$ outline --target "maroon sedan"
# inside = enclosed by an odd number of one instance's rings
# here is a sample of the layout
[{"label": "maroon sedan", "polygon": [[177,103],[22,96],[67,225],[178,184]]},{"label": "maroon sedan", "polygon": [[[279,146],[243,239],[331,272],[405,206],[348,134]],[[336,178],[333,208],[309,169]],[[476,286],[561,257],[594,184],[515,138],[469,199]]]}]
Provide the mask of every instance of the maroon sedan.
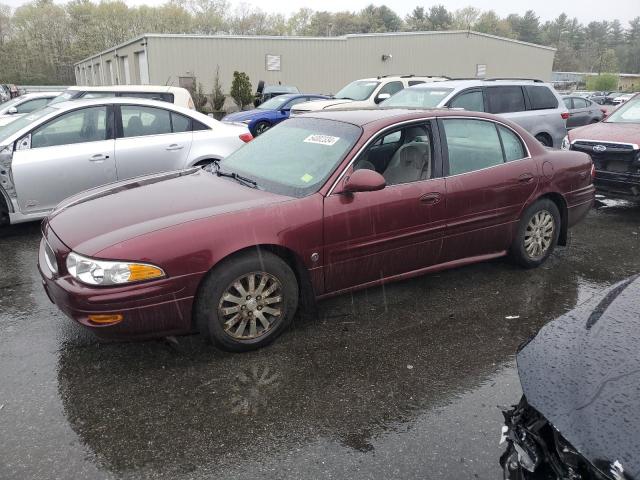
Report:
[{"label": "maroon sedan", "polygon": [[615,110],[602,122],[578,128],[571,130],[563,143],[563,148],[587,153],[591,155],[596,170],[594,184],[599,193],[612,197],[619,197],[637,201],[640,200],[640,94],[638,94]]},{"label": "maroon sedan", "polygon": [[565,244],[569,228],[584,217],[594,201],[590,157],[583,153],[546,150],[537,140],[515,124],[487,114],[458,111],[357,110],[351,111],[324,111],[293,118],[270,130],[213,167],[145,177],[79,194],[63,203],[44,223],[39,265],[47,294],[61,310],[102,337],[141,337],[175,335],[197,330],[225,350],[242,351],[263,346],[278,336],[290,324],[299,304],[361,288],[511,254],[524,268],[543,264],[557,243]]}]

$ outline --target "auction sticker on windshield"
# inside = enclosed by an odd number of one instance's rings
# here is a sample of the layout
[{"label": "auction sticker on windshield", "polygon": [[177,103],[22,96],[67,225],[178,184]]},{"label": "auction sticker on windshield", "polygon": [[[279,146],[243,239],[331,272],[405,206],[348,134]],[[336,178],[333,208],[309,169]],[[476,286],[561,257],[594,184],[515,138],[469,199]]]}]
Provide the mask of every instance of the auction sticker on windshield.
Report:
[{"label": "auction sticker on windshield", "polygon": [[325,135],[314,134],[309,136],[303,141],[306,143],[311,143],[329,146],[335,145],[341,138],[333,136]]}]

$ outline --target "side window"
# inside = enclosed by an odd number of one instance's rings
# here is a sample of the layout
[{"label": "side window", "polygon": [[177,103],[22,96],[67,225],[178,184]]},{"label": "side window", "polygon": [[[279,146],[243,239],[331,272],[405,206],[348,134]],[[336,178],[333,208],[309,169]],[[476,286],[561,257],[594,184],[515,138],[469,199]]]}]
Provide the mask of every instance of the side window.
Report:
[{"label": "side window", "polygon": [[404,88],[402,82],[398,81],[393,81],[395,82],[390,82],[383,86],[380,90],[378,94],[389,93],[387,94],[393,95]]},{"label": "side window", "polygon": [[525,104],[523,92],[521,86],[501,86],[497,87],[489,87],[485,89],[488,99],[489,109],[490,113],[504,113],[524,111],[525,109]]},{"label": "side window", "polygon": [[526,157],[526,152],[522,143],[518,136],[514,132],[507,128],[498,124],[498,128],[504,151],[505,161],[511,161],[521,159]]},{"label": "side window", "polygon": [[531,105],[531,110],[550,109],[554,109],[558,107],[558,100],[548,87],[537,85],[528,85],[524,87],[526,89]]},{"label": "side window", "polygon": [[579,98],[573,98],[574,108],[578,109],[579,108],[587,108],[588,105],[586,100]]},{"label": "side window", "polygon": [[187,132],[191,131],[191,119],[183,115],[178,114],[174,112],[171,112],[171,117],[172,129],[173,133],[178,133]]},{"label": "side window", "polygon": [[31,148],[39,148],[105,140],[107,137],[107,106],[101,106],[76,110],[62,115],[41,126],[32,132],[31,143]]},{"label": "side window", "polygon": [[165,134],[171,133],[170,111],[159,108],[142,106],[122,105],[121,110],[123,133],[123,137],[132,137]]},{"label": "side window", "polygon": [[25,102],[16,107],[17,113],[21,114],[26,113],[30,113],[47,105],[51,99],[47,98],[40,98],[31,100]]},{"label": "side window", "polygon": [[287,103],[283,108],[289,110],[287,109],[291,109],[294,105],[308,101],[309,101],[309,97],[300,97],[292,100]]},{"label": "side window", "polygon": [[115,93],[111,92],[86,92],[81,98],[85,99],[104,98],[110,98],[115,96]]},{"label": "side window", "polygon": [[393,185],[409,183],[430,179],[433,171],[433,146],[431,129],[428,124],[409,126],[386,135],[371,145],[355,163],[354,169],[369,169],[374,170],[383,175],[388,185]]},{"label": "side window", "polygon": [[449,162],[449,175],[455,175],[470,172],[501,164],[504,162],[502,149],[496,126],[493,122],[471,119],[443,119]]},{"label": "side window", "polygon": [[462,108],[469,111],[485,112],[484,103],[484,98],[483,94],[481,90],[473,90],[475,91],[466,92],[462,93],[456,97],[452,100],[449,106],[452,108]]},{"label": "side window", "polygon": [[198,121],[194,120],[192,120],[192,129],[193,131],[197,131],[210,130],[211,128],[204,124]]},{"label": "side window", "polygon": [[573,102],[572,98],[563,98],[563,101],[567,109],[569,109],[569,110],[573,108]]}]

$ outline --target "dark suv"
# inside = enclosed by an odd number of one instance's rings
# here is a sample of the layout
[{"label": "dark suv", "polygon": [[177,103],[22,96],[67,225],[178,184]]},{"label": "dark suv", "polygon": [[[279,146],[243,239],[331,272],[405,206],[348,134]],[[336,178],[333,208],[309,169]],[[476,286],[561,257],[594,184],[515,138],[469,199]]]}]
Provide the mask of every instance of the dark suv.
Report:
[{"label": "dark suv", "polygon": [[465,110],[487,112],[497,114],[518,124],[528,131],[545,146],[559,148],[566,133],[566,121],[569,117],[569,113],[562,99],[552,86],[539,80],[502,79],[466,80],[451,80],[418,85],[402,90],[380,104],[381,107],[431,108],[440,107],[460,108]]}]

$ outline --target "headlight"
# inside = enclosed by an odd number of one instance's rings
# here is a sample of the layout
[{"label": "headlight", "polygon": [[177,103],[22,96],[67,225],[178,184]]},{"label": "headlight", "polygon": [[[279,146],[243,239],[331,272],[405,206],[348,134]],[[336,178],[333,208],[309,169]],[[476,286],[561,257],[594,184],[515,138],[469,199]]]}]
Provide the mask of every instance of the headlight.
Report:
[{"label": "headlight", "polygon": [[131,262],[114,262],[90,259],[72,252],[68,255],[66,263],[67,270],[72,277],[81,282],[88,285],[102,286],[119,285],[166,277],[165,272],[158,267],[147,264]]},{"label": "headlight", "polygon": [[563,150],[569,150],[571,145],[568,136],[565,136],[562,141],[561,148]]}]

